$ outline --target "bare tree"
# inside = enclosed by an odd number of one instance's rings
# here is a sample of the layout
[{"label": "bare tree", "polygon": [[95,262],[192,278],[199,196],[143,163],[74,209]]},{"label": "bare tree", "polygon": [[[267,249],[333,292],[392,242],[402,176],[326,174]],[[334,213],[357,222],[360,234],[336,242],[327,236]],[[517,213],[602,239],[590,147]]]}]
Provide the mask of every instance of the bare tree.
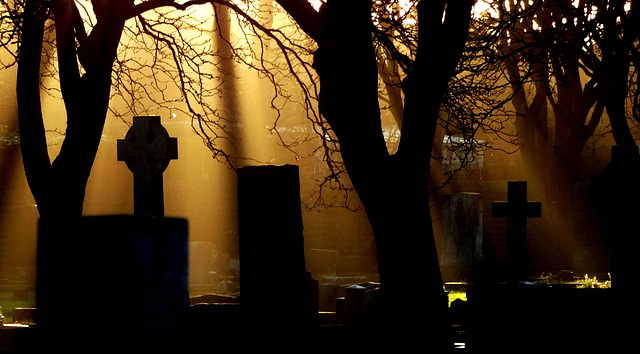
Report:
[{"label": "bare tree", "polygon": [[593,76],[592,40],[586,26],[589,21],[585,16],[584,4],[575,6],[567,2],[545,0],[534,2],[506,1],[494,3],[494,11],[487,14],[489,23],[493,24],[507,20],[510,24],[502,34],[496,50],[501,54],[514,97],[512,101],[520,150],[534,189],[542,192],[546,208],[545,216],[551,221],[545,234],[551,235],[551,239],[546,241],[548,248],[557,250],[558,267],[570,267],[575,246],[573,235],[572,219],[575,183],[580,177],[582,151],[586,143],[600,123],[604,108],[604,102],[597,79]]},{"label": "bare tree", "polygon": [[[95,4],[94,9],[97,21],[90,34],[86,33],[74,1],[26,1],[24,7],[19,50],[17,55],[18,71],[18,82],[17,91],[21,145],[28,182],[42,216],[65,216],[81,214],[85,188],[100,140],[108,106],[111,83],[111,69],[126,18],[125,14],[133,7],[133,1],[116,1],[103,4]],[[55,37],[61,91],[67,113],[67,126],[66,135],[59,154],[52,163],[49,158],[40,101],[41,73],[41,61],[46,24],[49,17],[55,20]]]},{"label": "bare tree", "polygon": [[[632,98],[636,91],[633,77],[635,72],[633,51],[638,52],[630,38],[634,38],[633,29],[626,21],[633,16],[632,3],[623,1],[615,4],[601,1],[558,1],[554,0],[526,1],[490,1],[490,8],[472,23],[472,38],[483,44],[474,52],[485,66],[480,72],[481,77],[490,69],[503,72],[498,82],[508,82],[511,100],[504,112],[508,120],[513,119],[517,133],[517,144],[535,191],[542,193],[539,197],[545,199],[545,215],[551,222],[545,234],[552,235],[546,246],[556,249],[556,258],[560,260],[558,267],[570,267],[576,245],[573,236],[573,215],[575,183],[581,176],[582,153],[586,143],[601,123],[605,108],[617,141],[632,141],[629,122],[634,109]],[[617,109],[608,109],[613,92],[618,92]],[[616,45],[615,55],[606,56],[604,48]],[[619,19],[616,24],[605,25],[603,19],[612,17]],[[627,38],[623,46],[616,38]],[[614,63],[613,56],[626,63]],[[619,71],[619,75],[608,74],[610,70]],[[615,114],[616,110],[628,114]],[[604,89],[613,85],[616,89]],[[616,83],[611,82],[617,76]]]},{"label": "bare tree", "polygon": [[[152,107],[172,107],[191,116],[194,129],[217,157],[234,167],[233,120],[213,103],[218,96],[230,94],[219,73],[233,75],[229,60],[253,68],[273,84],[272,106],[282,120],[289,105],[301,107],[316,133],[314,137],[330,171],[324,183],[331,184],[346,171],[369,216],[377,243],[380,274],[387,303],[401,307],[386,314],[408,325],[412,316],[434,319],[427,324],[445,333],[443,292],[429,211],[429,179],[431,158],[441,141],[437,134],[439,128],[463,138],[459,154],[472,159],[476,132],[481,131],[504,134],[501,120],[486,120],[501,112],[504,103],[513,97],[521,141],[531,148],[545,132],[548,101],[556,115],[556,154],[573,163],[576,148],[597,122],[602,105],[596,95],[597,81],[580,81],[579,69],[590,68],[591,62],[584,61],[582,19],[578,9],[559,2],[528,3],[496,2],[502,16],[482,29],[476,21],[469,33],[473,1],[416,1],[402,8],[392,1],[326,1],[319,12],[304,0],[277,0],[298,27],[273,25],[273,9],[266,2],[192,1],[181,3],[164,0],[150,0],[137,4],[124,0],[106,3],[93,1],[91,7],[64,0],[26,0],[21,32],[6,32],[6,37],[18,40],[20,124],[27,176],[42,215],[80,215],[86,183],[108,109],[116,116],[147,113]],[[39,102],[42,43],[56,46],[57,68],[49,66],[49,73],[60,77],[60,93],[67,107],[68,125],[60,155],[51,163],[48,158]],[[381,87],[401,134],[396,151],[390,153],[381,128]],[[403,285],[422,278],[427,288],[418,294],[406,294]],[[241,24],[240,36],[234,39],[226,28],[231,20]],[[213,5],[213,16],[202,18],[194,8]],[[295,96],[284,88],[284,77],[300,92]],[[283,144],[292,147],[297,144],[278,134]],[[575,36],[558,46],[562,34]],[[153,81],[153,86],[140,85],[142,78]],[[496,69],[496,62],[506,65],[506,72]],[[589,119],[587,107],[596,107]],[[214,48],[212,40],[225,45]],[[416,304],[429,304],[416,310]]]},{"label": "bare tree", "polygon": [[630,274],[637,268],[628,262],[633,258],[632,250],[638,248],[637,228],[634,221],[640,211],[638,205],[626,201],[640,197],[640,188],[638,184],[640,173],[640,159],[637,144],[631,131],[631,123],[637,123],[638,68],[640,29],[639,19],[640,5],[637,1],[604,1],[594,1],[592,15],[596,22],[590,28],[598,53],[595,74],[603,91],[603,96],[613,135],[616,145],[612,148],[611,161],[603,172],[598,188],[599,201],[602,211],[606,235],[611,245],[611,268],[612,288],[622,294],[627,294],[633,291],[633,285],[629,278]]},{"label": "bare tree", "polygon": [[[448,6],[447,2],[423,1],[417,4],[416,44],[403,57],[407,72],[402,82],[404,97],[401,140],[395,154],[389,155],[380,126],[380,109],[378,101],[378,68],[376,54],[372,38],[371,4],[367,1],[327,1],[319,11],[289,12],[318,45],[314,65],[320,79],[319,108],[339,142],[341,155],[352,182],[365,208],[374,231],[378,253],[379,269],[389,323],[411,323],[413,315],[422,317],[431,334],[439,335],[440,341],[434,337],[433,342],[442,344],[446,331],[442,285],[430,216],[428,183],[429,165],[441,104],[449,82],[454,75],[466,41],[473,1],[464,1]],[[403,286],[417,279],[423,279],[423,291],[415,297],[403,291]],[[418,329],[401,325],[403,335],[410,339]],[[295,4],[305,8],[301,1],[279,1],[287,11]],[[393,193],[379,191],[382,185],[393,185]],[[391,54],[399,52],[387,42]],[[422,308],[421,303],[430,304],[428,309]]]},{"label": "bare tree", "polygon": [[[264,37],[279,49],[284,66],[270,66],[263,56],[251,57],[259,51],[243,52],[234,48],[234,58],[259,70],[276,84],[279,71],[288,70],[303,91],[299,100],[321,136],[330,167],[336,175],[345,168],[371,220],[378,248],[379,267],[388,317],[406,325],[403,329],[415,328],[411,318],[418,317],[438,334],[446,334],[445,301],[429,212],[428,183],[429,165],[438,119],[449,81],[455,76],[467,36],[473,1],[416,1],[411,14],[417,21],[408,32],[397,32],[398,37],[410,32],[414,43],[400,50],[397,42],[385,39],[381,30],[372,23],[372,4],[366,0],[352,1],[328,0],[318,12],[305,0],[282,0],[278,2],[313,42],[305,46],[295,42],[280,29],[270,28],[259,16],[262,12],[249,2],[207,1],[176,2],[164,0],[151,0],[136,4],[131,0],[91,1],[92,11],[71,0],[26,0],[24,7],[17,58],[18,66],[18,97],[21,143],[28,180],[42,216],[72,216],[81,214],[84,191],[101,135],[111,96],[112,71],[123,34],[144,33],[144,39],[155,43],[156,53],[166,51],[177,69],[155,76],[157,86],[172,81],[179,82],[180,98],[187,102],[187,110],[194,118],[194,126],[213,150],[225,155],[215,144],[216,139],[224,139],[213,126],[225,127],[224,117],[217,116],[215,108],[207,106],[206,94],[216,94],[183,74],[189,71],[213,80],[215,61],[194,55],[196,46],[170,16],[172,10],[188,11],[192,6],[211,3],[227,7],[248,30],[245,34],[261,32],[259,47],[264,45]],[[67,129],[60,153],[53,161],[49,160],[40,101],[41,55],[48,28],[55,31],[54,40],[61,94],[67,110]],[[402,120],[402,138],[395,154],[388,153],[380,123],[377,58],[372,34],[402,67],[404,77],[401,86],[404,96]],[[419,278],[426,287],[422,291],[406,294],[405,285]],[[156,60],[135,62],[124,58],[117,63],[127,62],[140,70],[159,64]],[[137,109],[135,98],[141,88],[131,87],[127,93],[132,110]],[[381,187],[390,184],[394,186],[394,193],[381,192]],[[86,25],[82,11],[95,15]],[[433,340],[443,345],[444,336],[436,335]],[[318,97],[319,109],[315,108],[314,97]],[[319,87],[313,83],[317,75],[320,81]],[[129,26],[127,20],[135,20],[135,25]],[[148,11],[162,8],[150,16]],[[313,52],[313,70],[309,60]],[[411,331],[402,333],[410,339]],[[336,158],[339,149],[341,162]]]}]

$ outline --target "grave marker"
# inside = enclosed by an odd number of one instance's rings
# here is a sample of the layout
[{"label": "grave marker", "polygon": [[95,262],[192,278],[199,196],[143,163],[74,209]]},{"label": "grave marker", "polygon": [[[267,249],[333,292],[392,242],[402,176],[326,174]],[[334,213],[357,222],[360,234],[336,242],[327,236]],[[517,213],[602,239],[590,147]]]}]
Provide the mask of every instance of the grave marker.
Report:
[{"label": "grave marker", "polygon": [[177,146],[177,138],[170,137],[165,128],[161,125],[159,116],[142,116],[133,118],[133,124],[124,139],[118,139],[117,144],[117,160],[126,162],[127,166],[134,174],[134,215],[150,215],[160,217],[164,217],[163,179],[162,174],[167,167],[171,159],[177,159],[178,155]]},{"label": "grave marker", "polygon": [[483,260],[482,205],[481,195],[475,193],[454,193],[443,197],[442,215],[443,219],[443,248],[441,262],[441,270],[446,281],[464,281],[471,277]]},{"label": "grave marker", "polygon": [[64,220],[48,218],[40,218],[38,228],[36,323],[38,328],[37,352],[57,348],[67,353],[106,352],[118,352],[124,349],[131,352],[182,353],[187,349],[188,329],[188,222],[183,218],[164,218],[162,174],[171,159],[177,158],[177,138],[171,138],[160,124],[160,117],[134,117],[133,125],[123,140],[118,140],[118,161],[125,161],[134,175],[134,203],[135,215],[116,215],[71,217]]},{"label": "grave marker", "polygon": [[36,312],[38,331],[43,337],[37,345],[43,345],[42,352],[59,347],[66,353],[117,352],[124,351],[158,353],[184,353],[187,337],[188,305],[188,223],[186,219],[119,215],[87,216],[65,220],[41,218],[39,222]]},{"label": "grave marker", "polygon": [[508,201],[494,202],[492,208],[492,217],[507,217],[507,261],[508,273],[507,277],[509,282],[520,282],[526,280],[526,254],[527,250],[526,229],[528,217],[541,217],[541,202],[527,202],[527,183],[523,181],[508,181]]},{"label": "grave marker", "polygon": [[[238,208],[239,230],[240,280],[241,302],[250,318],[252,324],[272,326],[276,324],[297,327],[310,323],[317,314],[317,295],[310,283],[310,277],[306,269],[298,166],[290,165],[281,166],[248,166],[238,169]],[[285,289],[279,288],[282,284],[287,284]]]}]

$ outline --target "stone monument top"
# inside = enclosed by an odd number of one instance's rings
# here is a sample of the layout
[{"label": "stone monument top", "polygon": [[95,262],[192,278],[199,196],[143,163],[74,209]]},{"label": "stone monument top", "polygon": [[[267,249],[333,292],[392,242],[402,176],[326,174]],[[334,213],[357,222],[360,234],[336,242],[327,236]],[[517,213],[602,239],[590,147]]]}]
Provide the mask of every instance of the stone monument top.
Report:
[{"label": "stone monument top", "polygon": [[126,162],[128,168],[134,173],[134,214],[160,217],[164,217],[163,179],[162,174],[168,166],[170,160],[178,158],[177,138],[170,137],[166,129],[161,125],[159,116],[140,116],[133,118],[133,124],[124,139],[117,140],[117,160]]}]

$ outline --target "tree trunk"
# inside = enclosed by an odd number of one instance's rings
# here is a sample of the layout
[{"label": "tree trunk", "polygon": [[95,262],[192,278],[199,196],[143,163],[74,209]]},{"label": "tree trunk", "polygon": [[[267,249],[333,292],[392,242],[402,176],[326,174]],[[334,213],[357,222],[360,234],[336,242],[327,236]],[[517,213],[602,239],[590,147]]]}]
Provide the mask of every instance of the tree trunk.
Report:
[{"label": "tree trunk", "polygon": [[[639,31],[637,25],[638,9],[633,6],[630,13],[620,21],[619,17],[622,12],[622,3],[619,3],[617,8],[613,6],[604,15],[602,38],[599,44],[602,48],[602,72],[600,77],[603,88],[605,105],[616,145],[612,147],[611,160],[604,170],[600,179],[599,191],[603,212],[605,234],[611,246],[611,274],[612,288],[620,296],[627,296],[632,293],[634,286],[633,275],[637,268],[630,260],[635,259],[633,253],[639,247],[636,219],[640,213],[640,204],[635,202],[640,196],[640,156],[638,147],[631,132],[627,118],[626,101],[629,90],[628,78],[631,58],[634,54],[633,42],[637,40]],[[629,313],[628,309],[624,308],[625,313]]]},{"label": "tree trunk", "polygon": [[[112,67],[128,10],[134,3],[129,0],[112,1],[104,8],[94,8],[98,21],[88,37],[75,25],[79,15],[75,4],[68,0],[59,0],[50,3],[38,0],[26,1],[24,32],[18,60],[18,81],[17,92],[22,151],[26,175],[41,216],[81,216],[86,187],[101,138],[108,108]],[[59,154],[51,164],[49,159],[42,112],[40,108],[40,63],[45,22],[48,10],[53,10],[55,23],[60,81],[60,86],[67,113],[67,127],[64,141]],[[78,61],[82,63],[85,73],[81,76]],[[81,45],[77,50],[76,41]]]},{"label": "tree trunk", "polygon": [[45,190],[44,186],[48,176],[50,165],[40,102],[40,62],[43,46],[44,26],[48,11],[47,2],[43,0],[29,0],[25,4],[23,29],[18,60],[17,83],[16,87],[18,110],[18,116],[20,131],[20,142],[23,158],[23,162],[28,184],[37,203],[44,199]]},{"label": "tree trunk", "polygon": [[[450,344],[446,315],[446,302],[436,249],[429,206],[428,181],[430,157],[442,96],[453,73],[466,38],[471,4],[459,13],[463,21],[450,26],[448,34],[460,36],[457,48],[444,40],[428,42],[430,46],[441,46],[443,54],[436,56],[428,54],[427,41],[438,35],[428,31],[444,27],[441,7],[439,15],[434,15],[427,6],[431,6],[430,2],[422,2],[420,16],[424,17],[425,28],[421,33],[423,52],[403,86],[406,95],[401,144],[395,156],[389,156],[381,128],[376,57],[371,36],[371,11],[369,1],[346,2],[328,1],[321,10],[322,32],[314,65],[320,77],[320,110],[338,138],[342,157],[352,182],[364,206],[373,230],[376,242],[383,300],[383,316],[379,327],[381,340],[392,339],[410,349],[421,336],[437,352],[445,351]],[[383,192],[387,185],[395,189],[393,193]],[[453,8],[450,13],[453,18],[456,12]]]}]

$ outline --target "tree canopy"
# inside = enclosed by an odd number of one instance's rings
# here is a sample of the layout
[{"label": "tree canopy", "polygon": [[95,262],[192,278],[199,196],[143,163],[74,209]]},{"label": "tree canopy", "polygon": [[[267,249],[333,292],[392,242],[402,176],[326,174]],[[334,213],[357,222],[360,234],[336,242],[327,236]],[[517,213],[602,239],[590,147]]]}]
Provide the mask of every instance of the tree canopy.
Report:
[{"label": "tree canopy", "polygon": [[[232,86],[238,66],[252,69],[269,83],[270,107],[277,113],[269,129],[294,154],[322,156],[328,171],[320,186],[347,188],[340,177],[347,174],[369,217],[376,239],[380,272],[389,303],[400,303],[404,283],[419,276],[428,279],[428,290],[420,295],[437,304],[443,295],[429,207],[429,176],[437,162],[444,136],[455,137],[457,143],[448,145],[461,161],[472,162],[478,149],[492,148],[492,138],[516,144],[533,159],[553,155],[574,174],[582,148],[606,112],[616,144],[629,151],[636,147],[629,122],[640,121],[637,82],[639,21],[637,0],[434,1],[302,0],[255,1],[197,0],[111,0],[1,0],[0,44],[3,69],[17,66],[18,119],[25,172],[42,216],[80,216],[85,189],[108,114],[127,121],[134,115],[181,112],[191,118],[191,126],[216,158],[236,169],[248,158],[235,145],[236,123],[232,106],[221,104],[239,88]],[[67,125],[59,155],[50,159],[41,101],[46,93],[64,101]],[[302,116],[310,128],[308,134],[288,136],[280,129],[291,116]],[[393,142],[381,127],[382,115],[391,115],[398,133]],[[443,309],[436,309],[430,326],[442,326]],[[490,138],[481,143],[476,139],[478,132]],[[516,131],[504,128],[515,121]]]}]

